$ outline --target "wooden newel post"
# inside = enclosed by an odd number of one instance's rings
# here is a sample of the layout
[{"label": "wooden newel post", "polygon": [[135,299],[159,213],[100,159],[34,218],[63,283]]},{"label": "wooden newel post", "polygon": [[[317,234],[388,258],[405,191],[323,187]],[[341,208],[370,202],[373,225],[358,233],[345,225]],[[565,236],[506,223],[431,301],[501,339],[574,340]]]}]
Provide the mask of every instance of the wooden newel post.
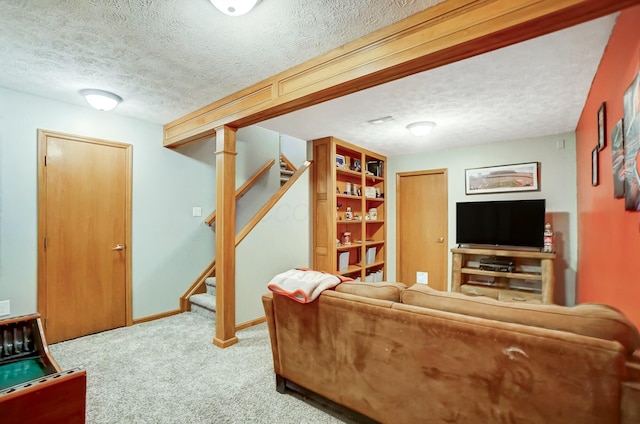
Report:
[{"label": "wooden newel post", "polygon": [[216,208],[217,214],[216,235],[216,333],[213,342],[216,346],[223,348],[236,344],[238,340],[235,334],[235,214],[235,183],[236,147],[236,129],[226,126],[216,128]]}]

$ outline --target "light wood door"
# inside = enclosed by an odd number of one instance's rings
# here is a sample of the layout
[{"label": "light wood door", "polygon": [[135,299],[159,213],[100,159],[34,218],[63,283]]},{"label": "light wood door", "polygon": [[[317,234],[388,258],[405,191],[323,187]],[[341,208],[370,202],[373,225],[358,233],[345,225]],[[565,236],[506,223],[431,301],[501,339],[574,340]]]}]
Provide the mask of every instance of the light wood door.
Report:
[{"label": "light wood door", "polygon": [[397,174],[397,200],[396,204],[397,230],[396,236],[397,252],[397,280],[411,286],[417,282],[417,272],[426,272],[428,276],[428,283],[430,287],[440,290],[447,290],[447,218],[448,214],[447,199],[447,179],[446,170],[433,170]]},{"label": "light wood door", "polygon": [[122,144],[39,131],[39,233],[41,244],[39,251],[39,280],[38,307],[45,321],[45,330],[48,342],[52,343],[127,325],[130,320],[130,255],[129,251],[131,204],[131,146]]}]

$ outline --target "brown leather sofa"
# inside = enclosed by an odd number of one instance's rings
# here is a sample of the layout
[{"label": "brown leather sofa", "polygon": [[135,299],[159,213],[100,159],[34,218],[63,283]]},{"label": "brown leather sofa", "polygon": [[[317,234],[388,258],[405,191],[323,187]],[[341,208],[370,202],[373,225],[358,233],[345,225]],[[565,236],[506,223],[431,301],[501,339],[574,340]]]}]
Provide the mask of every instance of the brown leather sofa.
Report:
[{"label": "brown leather sofa", "polygon": [[318,402],[326,409],[341,408],[346,420],[391,423],[604,424],[610,423],[639,424],[640,419],[640,339],[637,329],[619,311],[603,305],[587,304],[571,307],[500,302],[492,299],[436,291],[420,284],[409,288],[399,283],[342,283],[333,290],[324,291],[313,303],[301,304],[282,296],[270,294],[262,296],[270,333],[277,387],[280,392],[293,391]]}]

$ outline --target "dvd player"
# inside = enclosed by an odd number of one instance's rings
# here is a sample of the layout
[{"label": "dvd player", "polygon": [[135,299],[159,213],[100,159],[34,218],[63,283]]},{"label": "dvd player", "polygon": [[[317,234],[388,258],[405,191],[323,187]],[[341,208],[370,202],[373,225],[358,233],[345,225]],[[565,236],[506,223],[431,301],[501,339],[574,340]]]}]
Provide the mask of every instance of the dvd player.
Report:
[{"label": "dvd player", "polygon": [[479,268],[482,270],[504,272],[515,272],[515,259],[508,257],[489,256],[487,257],[480,258],[479,264]]}]

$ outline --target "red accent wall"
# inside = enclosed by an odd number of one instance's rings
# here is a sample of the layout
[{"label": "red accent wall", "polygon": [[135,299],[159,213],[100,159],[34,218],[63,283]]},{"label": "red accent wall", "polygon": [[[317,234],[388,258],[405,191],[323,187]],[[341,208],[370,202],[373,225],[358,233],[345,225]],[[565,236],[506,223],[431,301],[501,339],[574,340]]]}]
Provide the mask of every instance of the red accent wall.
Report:
[{"label": "red accent wall", "polygon": [[[594,302],[609,304],[621,310],[636,326],[640,327],[640,212],[625,212],[624,199],[614,199],[613,194],[611,131],[623,114],[623,94],[640,70],[640,5],[621,11],[593,82],[576,130],[577,152],[578,265],[577,276],[577,303]],[[599,154],[599,186],[591,187],[591,176],[592,150],[597,144],[597,112],[602,102],[606,102],[606,147]]]}]

